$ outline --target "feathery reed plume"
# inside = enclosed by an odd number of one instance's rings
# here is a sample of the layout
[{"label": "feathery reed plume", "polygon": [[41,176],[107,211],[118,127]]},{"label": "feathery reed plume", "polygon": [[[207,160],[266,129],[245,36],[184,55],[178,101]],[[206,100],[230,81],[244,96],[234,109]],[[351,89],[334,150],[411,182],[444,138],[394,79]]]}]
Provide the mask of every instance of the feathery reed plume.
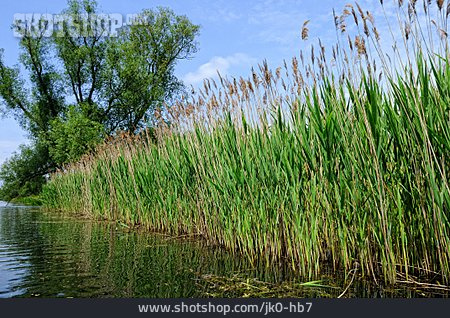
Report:
[{"label": "feathery reed plume", "polygon": [[309,31],[308,27],[306,26],[309,24],[310,20],[306,20],[303,24],[301,32],[301,36],[302,40],[306,40],[308,39]]},{"label": "feathery reed plume", "polygon": [[[450,192],[448,178],[450,166],[450,131],[448,107],[450,99],[450,55],[443,11],[444,1],[437,1],[439,10],[427,10],[431,0],[424,0],[427,14],[425,33],[416,17],[422,9],[410,0],[408,13],[400,0],[397,15],[405,48],[398,47],[396,35],[392,34],[392,51],[387,51],[380,39],[373,15],[359,6],[346,5],[340,15],[333,14],[338,42],[331,50],[333,59],[329,63],[323,43],[319,40],[317,50],[306,51],[272,71],[267,61],[252,69],[249,77],[236,79],[218,75],[218,81],[204,80],[203,87],[179,100],[167,111],[155,108],[156,124],[137,137],[118,131],[93,153],[85,155],[79,162],[67,165],[53,174],[42,194],[47,206],[70,212],[81,211],[93,217],[116,220],[175,235],[198,235],[209,242],[246,256],[252,261],[263,260],[269,265],[281,260],[288,262],[303,276],[314,278],[329,265],[333,270],[347,272],[357,265],[362,276],[393,283],[412,273],[449,284],[450,278]],[[347,29],[346,20],[351,14],[357,27]],[[308,37],[307,20],[302,27],[302,40]],[[433,24],[441,37],[430,35]],[[385,42],[390,35],[381,34]]]}]

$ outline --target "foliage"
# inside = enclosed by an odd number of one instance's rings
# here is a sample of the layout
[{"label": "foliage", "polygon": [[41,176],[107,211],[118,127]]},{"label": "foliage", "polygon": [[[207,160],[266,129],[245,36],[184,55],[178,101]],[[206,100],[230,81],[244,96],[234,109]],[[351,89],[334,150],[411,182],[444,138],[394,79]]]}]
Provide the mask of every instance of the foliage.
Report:
[{"label": "foliage", "polygon": [[40,206],[42,205],[42,201],[40,197],[36,195],[30,195],[32,196],[18,197],[17,197],[11,200],[10,203],[17,205],[32,206]]},{"label": "foliage", "polygon": [[[174,75],[174,68],[178,60],[188,58],[197,51],[197,45],[195,41],[199,27],[192,24],[185,16],[176,16],[169,9],[159,8],[158,11],[144,10],[141,14],[142,24],[136,24],[122,30],[119,37],[110,39],[105,54],[105,67],[103,75],[104,86],[101,93],[108,102],[107,108],[110,114],[106,124],[109,129],[120,129],[134,132],[146,124],[153,124],[142,120],[147,116],[150,120],[154,120],[153,114],[157,108],[164,109],[164,103],[173,99],[181,90],[182,84]],[[147,27],[148,23],[152,28]]]},{"label": "foliage", "polygon": [[10,201],[15,198],[28,196],[40,192],[45,180],[44,174],[46,173],[47,165],[46,159],[48,156],[46,147],[40,144],[36,144],[29,146],[20,146],[20,153],[15,153],[11,158],[4,162],[0,170],[0,179],[3,180],[3,184],[0,190],[0,198],[4,201]]},{"label": "foliage", "polygon": [[[394,283],[399,274],[438,277],[439,281],[448,282],[450,275],[450,193],[448,181],[450,153],[450,54],[446,37],[439,46],[430,39],[425,45],[420,34],[409,34],[404,54],[397,49],[387,59],[375,27],[369,29],[370,13],[353,9],[357,22],[366,25],[355,34],[348,34],[350,45],[333,47],[333,61],[329,61],[322,46],[309,65],[301,52],[301,64],[295,57],[290,65],[272,72],[265,63],[247,79],[220,79],[220,84],[207,79],[199,96],[192,102],[183,101],[171,109],[172,119],[170,126],[160,123],[157,130],[158,142],[154,143],[144,134],[138,137],[124,136],[104,145],[94,157],[86,158],[53,175],[43,194],[47,206],[69,211],[82,211],[94,217],[114,219],[177,235],[185,234],[200,235],[209,242],[243,254],[252,260],[263,259],[269,265],[274,260],[284,260],[304,276],[317,277],[325,263],[346,272],[355,271],[376,280]],[[346,23],[351,7],[346,7],[342,16],[336,18],[338,31],[345,30],[339,23]],[[435,25],[443,26],[441,10],[438,10]],[[382,69],[374,66],[375,58]],[[406,16],[407,22],[417,21]],[[410,28],[419,32],[419,26]]]},{"label": "foliage", "polygon": [[104,138],[104,128],[101,124],[86,117],[79,111],[78,111],[73,107],[69,109],[69,111],[66,119],[58,118],[51,122],[51,129],[49,132],[49,149],[52,160],[59,165],[76,161],[84,154],[94,149]]},{"label": "foliage", "polygon": [[[29,73],[29,82],[24,81],[20,76],[19,66],[10,67],[4,64],[0,50],[0,112],[14,116],[28,133],[33,142],[41,147],[48,147],[39,167],[30,172],[33,176],[36,172],[47,173],[72,160],[76,160],[95,145],[103,135],[113,135],[119,130],[135,132],[153,123],[155,109],[164,109],[168,102],[183,91],[183,84],[173,75],[177,61],[189,58],[197,51],[196,39],[200,27],[193,24],[184,16],[179,16],[169,9],[144,10],[140,15],[143,23],[123,27],[117,37],[106,37],[95,29],[91,23],[97,12],[96,2],[92,0],[70,0],[64,13],[73,18],[87,32],[77,34],[66,24],[51,37],[46,37],[44,30],[35,32],[18,25],[14,26],[22,36],[20,43],[20,62]],[[9,165],[27,164],[23,159],[13,163],[11,158]],[[71,106],[77,109],[78,114],[74,114]],[[18,184],[25,184],[25,180],[19,180]],[[40,189],[39,182],[33,189]],[[5,182],[3,187],[7,187],[10,182]],[[5,189],[12,193],[16,189]],[[11,174],[5,171],[3,175]]]}]

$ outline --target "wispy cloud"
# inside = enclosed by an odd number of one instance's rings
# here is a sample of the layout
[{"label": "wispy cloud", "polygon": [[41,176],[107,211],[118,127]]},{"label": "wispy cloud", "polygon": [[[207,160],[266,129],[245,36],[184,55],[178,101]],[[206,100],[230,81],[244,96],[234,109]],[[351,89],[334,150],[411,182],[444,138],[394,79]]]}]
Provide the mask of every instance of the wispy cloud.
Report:
[{"label": "wispy cloud", "polygon": [[206,78],[212,78],[216,77],[218,72],[222,75],[227,75],[232,67],[237,66],[249,66],[256,62],[256,59],[249,56],[249,55],[242,53],[237,53],[232,55],[224,57],[220,56],[213,57],[210,61],[206,63],[201,65],[196,71],[186,74],[183,79],[186,84],[191,85],[196,85],[202,82]]},{"label": "wispy cloud", "polygon": [[205,19],[215,23],[222,23],[220,24],[227,23],[231,23],[236,21],[242,18],[242,14],[238,12],[229,9],[223,8],[221,8],[210,12],[212,13],[211,14],[204,18],[207,18]]},{"label": "wispy cloud", "polygon": [[242,10],[242,3],[225,0],[217,0],[215,1],[208,1],[206,5],[198,6],[197,11],[202,17],[206,21],[222,25],[225,23],[233,23],[245,16]]},{"label": "wispy cloud", "polygon": [[8,158],[10,157],[12,153],[18,149],[19,145],[23,143],[22,141],[8,140],[0,140],[0,165]]},{"label": "wispy cloud", "polygon": [[319,37],[325,40],[332,37],[334,33],[332,13],[332,6],[319,6],[303,5],[295,0],[281,0],[277,1],[268,0],[255,4],[248,16],[248,25],[252,27],[249,32],[253,32],[253,28],[257,30],[255,41],[275,45],[282,54],[290,53],[305,45],[301,39],[301,28],[305,20],[311,20],[309,27],[311,29],[311,35],[315,38]]}]

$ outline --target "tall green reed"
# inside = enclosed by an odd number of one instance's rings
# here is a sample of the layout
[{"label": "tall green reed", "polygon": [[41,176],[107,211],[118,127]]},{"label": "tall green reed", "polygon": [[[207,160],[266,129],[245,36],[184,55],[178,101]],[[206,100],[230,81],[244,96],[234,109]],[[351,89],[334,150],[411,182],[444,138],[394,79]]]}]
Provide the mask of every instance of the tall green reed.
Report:
[{"label": "tall green reed", "polygon": [[[424,0],[424,13],[417,13],[417,0],[399,7],[398,14],[404,47],[395,45],[391,57],[387,56],[371,14],[356,5],[347,5],[341,16],[334,16],[340,40],[328,55],[321,43],[306,58],[303,53],[273,72],[265,62],[247,78],[206,80],[202,89],[189,99],[185,99],[169,108],[170,127],[162,119],[156,130],[156,141],[147,130],[136,136],[124,134],[108,140],[93,153],[53,174],[42,195],[48,207],[87,214],[93,217],[118,220],[173,234],[199,235],[211,243],[245,255],[253,260],[264,259],[269,264],[275,260],[287,261],[303,275],[315,278],[326,264],[345,271],[358,268],[363,275],[394,283],[398,273],[439,274],[447,283],[450,273],[450,194],[448,178],[450,146],[450,55],[446,34],[449,9],[438,2],[436,7]],[[346,31],[351,18],[356,24],[355,32]],[[306,38],[309,31],[306,22],[301,36]],[[440,37],[432,36],[435,28]]]}]

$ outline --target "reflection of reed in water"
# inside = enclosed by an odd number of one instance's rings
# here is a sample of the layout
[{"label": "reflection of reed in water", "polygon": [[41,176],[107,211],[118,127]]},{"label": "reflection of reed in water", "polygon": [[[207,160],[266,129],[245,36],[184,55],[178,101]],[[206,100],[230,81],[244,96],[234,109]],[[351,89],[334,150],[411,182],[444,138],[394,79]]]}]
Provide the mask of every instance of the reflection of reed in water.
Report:
[{"label": "reflection of reed in water", "polygon": [[[335,297],[341,293],[346,283],[343,279],[338,281],[334,272],[325,273],[319,282],[308,282],[293,274],[289,268],[281,265],[267,268],[264,263],[251,265],[247,259],[235,257],[221,249],[206,246],[203,242],[192,239],[178,238],[139,231],[129,231],[113,223],[102,223],[78,220],[53,213],[44,213],[23,208],[0,209],[0,241],[3,247],[0,253],[0,276],[3,268],[17,273],[8,284],[0,287],[0,296],[87,297],[204,297],[209,296],[232,297],[280,297],[284,296],[301,297]],[[352,285],[345,296],[374,297],[410,296],[419,295],[417,289],[391,290],[358,281]]]},{"label": "reflection of reed in water", "polygon": [[28,272],[12,283],[11,289],[21,290],[21,296],[110,297],[184,297],[205,296],[205,281],[200,280],[206,275],[214,275],[221,276],[236,272],[245,273],[255,278],[272,281],[278,280],[279,271],[258,272],[245,260],[234,257],[219,249],[207,247],[195,240],[179,240],[155,234],[151,234],[138,231],[127,231],[111,223],[100,223],[76,220],[51,213],[46,213],[17,210],[12,213],[1,213],[1,233],[2,242],[10,242],[10,253],[18,257],[27,257],[23,264],[16,262],[14,266],[26,266]]}]

